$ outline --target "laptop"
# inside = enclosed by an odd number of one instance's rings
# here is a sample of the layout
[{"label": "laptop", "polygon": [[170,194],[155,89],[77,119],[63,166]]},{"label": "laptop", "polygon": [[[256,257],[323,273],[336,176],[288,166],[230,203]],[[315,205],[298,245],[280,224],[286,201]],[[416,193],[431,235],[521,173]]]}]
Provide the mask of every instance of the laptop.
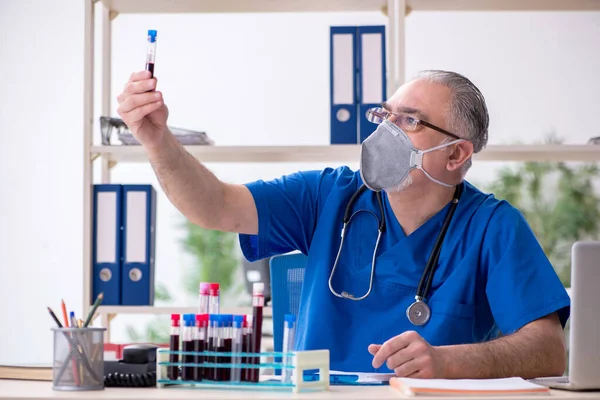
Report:
[{"label": "laptop", "polygon": [[580,241],[573,244],[571,258],[571,302],[569,352],[569,376],[533,378],[532,382],[556,389],[579,390],[587,390],[600,389],[600,274],[600,241]]}]

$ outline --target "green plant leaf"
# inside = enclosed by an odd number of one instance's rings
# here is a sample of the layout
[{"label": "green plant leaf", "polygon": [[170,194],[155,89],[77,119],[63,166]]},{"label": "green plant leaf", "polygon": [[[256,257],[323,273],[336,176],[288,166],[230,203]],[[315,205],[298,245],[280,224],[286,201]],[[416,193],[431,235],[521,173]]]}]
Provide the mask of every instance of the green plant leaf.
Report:
[{"label": "green plant leaf", "polygon": [[135,328],[130,325],[129,324],[126,328],[126,332],[127,336],[132,343],[136,343],[141,341],[141,339],[142,335],[141,335],[137,332]]},{"label": "green plant leaf", "polygon": [[187,230],[187,235],[183,241],[183,248],[195,258],[195,266],[186,270],[184,276],[184,288],[187,293],[192,296],[197,295],[199,282],[216,282],[220,283],[220,291],[225,292],[231,288],[235,273],[239,267],[240,261],[236,254],[237,240],[236,242],[237,235],[233,233],[204,229],[186,220],[185,227]]},{"label": "green plant leaf", "polygon": [[155,300],[161,301],[168,302],[172,301],[172,297],[168,289],[164,284],[160,283],[158,283],[155,288]]},{"label": "green plant leaf", "polygon": [[[587,238],[598,238],[600,231],[600,197],[594,192],[594,183],[598,178],[600,169],[597,164],[587,164],[575,166],[560,162],[526,162],[515,168],[502,168],[499,172],[497,178],[488,185],[489,189],[497,198],[506,200],[521,211],[535,234],[543,250],[555,269],[564,286],[570,286],[570,255],[573,242]],[[546,135],[545,143],[558,144],[562,141],[554,134]]]}]

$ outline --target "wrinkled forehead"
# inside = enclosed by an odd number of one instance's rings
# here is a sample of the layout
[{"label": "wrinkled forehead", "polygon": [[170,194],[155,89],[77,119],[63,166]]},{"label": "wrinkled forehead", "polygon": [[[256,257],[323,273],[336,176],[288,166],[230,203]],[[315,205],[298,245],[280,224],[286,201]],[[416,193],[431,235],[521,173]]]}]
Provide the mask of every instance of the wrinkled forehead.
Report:
[{"label": "wrinkled forehead", "polygon": [[446,112],[450,106],[451,92],[449,88],[441,84],[432,82],[422,79],[412,81],[408,82],[401,86],[387,102],[393,112],[402,112],[406,110],[414,110],[414,115],[418,118],[425,120],[429,122],[443,124],[445,120]]}]

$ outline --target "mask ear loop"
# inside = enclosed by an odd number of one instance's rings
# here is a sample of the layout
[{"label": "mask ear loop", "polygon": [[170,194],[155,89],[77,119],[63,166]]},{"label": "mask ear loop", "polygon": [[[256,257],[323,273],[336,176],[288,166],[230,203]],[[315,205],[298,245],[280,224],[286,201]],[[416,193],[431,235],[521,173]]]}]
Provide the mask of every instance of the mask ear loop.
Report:
[{"label": "mask ear loop", "polygon": [[457,139],[450,142],[442,144],[426,150],[412,150],[410,158],[410,167],[419,169],[432,181],[440,185],[450,188],[456,185],[450,185],[446,183],[440,181],[434,178],[426,171],[424,169],[422,165],[423,161],[423,155],[427,153],[442,149],[451,145],[457,143],[464,141],[464,139]]}]

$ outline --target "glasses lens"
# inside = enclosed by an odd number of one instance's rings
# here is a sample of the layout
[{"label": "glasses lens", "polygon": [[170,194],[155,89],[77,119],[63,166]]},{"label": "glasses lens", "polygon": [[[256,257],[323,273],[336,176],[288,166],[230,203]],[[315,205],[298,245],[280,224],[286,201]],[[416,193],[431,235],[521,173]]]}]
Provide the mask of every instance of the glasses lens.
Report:
[{"label": "glasses lens", "polygon": [[366,116],[368,121],[377,124],[379,124],[385,120],[387,116],[387,112],[385,109],[381,108],[372,108],[368,110],[367,109]]},{"label": "glasses lens", "polygon": [[417,127],[418,123],[418,120],[410,115],[404,114],[399,114],[395,119],[395,124],[400,127],[400,128],[406,132],[410,131],[414,131]]}]

